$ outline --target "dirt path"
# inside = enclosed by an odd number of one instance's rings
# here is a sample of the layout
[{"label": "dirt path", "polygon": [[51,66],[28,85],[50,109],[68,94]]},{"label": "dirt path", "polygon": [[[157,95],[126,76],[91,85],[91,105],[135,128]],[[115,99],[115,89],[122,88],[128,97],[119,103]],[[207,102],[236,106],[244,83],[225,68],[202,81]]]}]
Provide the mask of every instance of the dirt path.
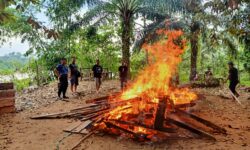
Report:
[{"label": "dirt path", "polygon": [[[250,97],[250,94],[240,90],[241,96],[240,98],[242,102],[246,107],[246,109],[242,108],[235,102],[231,100],[223,99],[208,92],[210,90],[201,90],[197,89],[196,91],[205,95],[206,96],[206,100],[201,101],[193,108],[190,111],[225,128],[228,132],[228,136],[216,135],[217,141],[213,142],[203,139],[193,139],[169,141],[159,144],[143,144],[119,137],[116,137],[108,135],[95,135],[84,141],[78,149],[93,150],[132,150],[141,149],[145,150],[180,149],[219,149],[246,150],[250,149],[250,100],[246,100]],[[27,108],[23,111],[15,114],[4,115],[0,116],[0,149],[15,150],[51,150],[56,149],[65,150],[69,149],[78,142],[81,137],[80,135],[74,135],[67,137],[59,146],[58,141],[68,134],[61,131],[76,120],[70,119],[42,120],[32,120],[28,117],[42,113],[48,113],[66,111],[81,106],[85,104],[85,100],[103,95],[119,90],[119,85],[117,81],[110,81],[108,82],[104,82],[104,86],[101,93],[96,94],[94,90],[94,86],[92,82],[81,82],[80,90],[82,97],[79,99],[70,95],[70,102],[56,101],[56,93],[50,97],[44,97],[42,101],[52,101],[47,104],[36,105],[37,108],[32,107],[31,109]],[[56,84],[52,84],[53,88],[56,88]]]}]

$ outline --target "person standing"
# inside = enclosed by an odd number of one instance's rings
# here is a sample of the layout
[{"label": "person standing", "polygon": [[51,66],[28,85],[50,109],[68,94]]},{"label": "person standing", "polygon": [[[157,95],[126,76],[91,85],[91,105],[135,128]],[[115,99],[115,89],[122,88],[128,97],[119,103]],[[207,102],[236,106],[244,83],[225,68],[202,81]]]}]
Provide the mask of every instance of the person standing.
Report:
[{"label": "person standing", "polygon": [[100,66],[100,62],[98,58],[96,61],[96,63],[93,67],[92,69],[94,76],[96,85],[96,89],[98,93],[102,82],[103,81],[101,81],[103,69],[101,65]]},{"label": "person standing", "polygon": [[213,74],[211,70],[211,67],[208,67],[207,71],[205,73],[205,83],[207,84],[211,84],[211,82],[213,78]]},{"label": "person standing", "polygon": [[230,84],[229,83],[229,88],[233,94],[237,97],[239,97],[239,95],[236,90],[236,87],[239,82],[238,75],[238,71],[234,66],[233,62],[229,62],[228,64],[229,68],[229,74],[227,80],[229,80]]},{"label": "person standing", "polygon": [[127,64],[123,61],[121,66],[120,66],[118,70],[119,70],[119,74],[121,86],[121,90],[122,90],[126,87],[127,81],[128,69]]},{"label": "person standing", "polygon": [[79,70],[78,72],[78,68],[76,64],[76,59],[74,56],[73,59],[72,64],[69,65],[70,71],[70,77],[71,87],[71,91],[72,93],[76,93],[77,89],[77,87],[79,84],[79,77],[81,76]]},{"label": "person standing", "polygon": [[58,91],[58,96],[60,100],[61,98],[61,93],[63,93],[63,99],[67,99],[70,98],[66,96],[66,94],[68,86],[68,72],[67,61],[64,57],[63,59],[62,57],[61,62],[56,68],[56,74],[58,78],[59,82]]}]

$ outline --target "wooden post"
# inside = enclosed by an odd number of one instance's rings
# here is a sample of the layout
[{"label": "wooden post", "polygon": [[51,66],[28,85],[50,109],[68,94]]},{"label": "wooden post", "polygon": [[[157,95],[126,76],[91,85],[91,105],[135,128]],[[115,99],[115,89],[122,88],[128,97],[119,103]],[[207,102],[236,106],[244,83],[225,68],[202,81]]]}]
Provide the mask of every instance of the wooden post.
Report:
[{"label": "wooden post", "polygon": [[156,113],[155,121],[154,124],[154,128],[158,130],[164,129],[163,128],[164,121],[165,115],[164,117],[167,105],[167,98],[165,97],[161,99],[160,99]]},{"label": "wooden post", "polygon": [[13,83],[0,83],[0,114],[5,113],[10,113],[15,112],[15,90],[13,89],[14,87]]}]

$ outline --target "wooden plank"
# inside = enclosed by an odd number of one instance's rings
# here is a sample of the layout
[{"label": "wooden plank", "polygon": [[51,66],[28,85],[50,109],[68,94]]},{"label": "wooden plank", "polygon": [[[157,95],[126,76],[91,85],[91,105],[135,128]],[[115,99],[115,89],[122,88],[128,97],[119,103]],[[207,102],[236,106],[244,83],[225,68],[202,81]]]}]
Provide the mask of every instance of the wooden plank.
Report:
[{"label": "wooden plank", "polygon": [[14,84],[12,83],[0,83],[0,90],[5,90],[14,89]]},{"label": "wooden plank", "polygon": [[213,140],[216,140],[212,135],[208,133],[201,130],[195,128],[181,121],[176,120],[171,118],[168,118],[165,120],[169,123],[171,123],[175,125],[190,131],[198,135],[206,137]]},{"label": "wooden plank", "polygon": [[86,101],[87,104],[91,103],[95,103],[101,101],[108,100],[111,96],[111,98],[114,97],[120,93],[121,92],[116,92],[108,95],[95,98],[87,100]]},{"label": "wooden plank", "polygon": [[157,111],[156,110],[156,115],[154,124],[154,128],[158,130],[162,129],[163,128],[164,118],[165,113],[167,105],[167,98],[165,97],[163,98],[161,98],[158,104]]},{"label": "wooden plank", "polygon": [[99,101],[108,100],[109,96],[104,96],[100,97],[88,100],[84,101],[88,104],[91,103],[95,103]]},{"label": "wooden plank", "polygon": [[88,121],[83,122],[77,127],[70,132],[72,132],[79,133],[85,129],[87,128],[85,127],[87,127],[93,123],[94,122],[90,120],[86,120]]},{"label": "wooden plank", "polygon": [[4,107],[0,108],[0,114],[9,113],[14,113],[16,111],[15,106],[7,106],[9,107]]},{"label": "wooden plank", "polygon": [[15,90],[11,89],[12,90],[1,90],[0,93],[0,100],[2,98],[15,97]]},{"label": "wooden plank", "polygon": [[13,98],[4,98],[6,99],[1,99],[0,102],[0,109],[1,107],[14,106],[15,104],[15,99]]},{"label": "wooden plank", "polygon": [[71,112],[74,111],[83,110],[81,109],[86,109],[99,106],[100,105],[94,104],[88,104],[82,107],[80,107],[70,110]]},{"label": "wooden plank", "polygon": [[83,123],[81,121],[77,121],[73,123],[70,125],[70,126],[63,130],[63,131],[68,132],[69,132],[76,128]]},{"label": "wooden plank", "polygon": [[77,148],[81,143],[93,134],[94,134],[94,131],[93,131],[89,133],[82,138],[81,138],[79,142],[72,147],[71,150],[73,150]]},{"label": "wooden plank", "polygon": [[29,118],[34,119],[47,119],[54,118],[58,117],[62,115],[68,114],[71,112],[61,112],[59,113],[55,113],[47,114],[43,114],[31,117]]},{"label": "wooden plank", "polygon": [[108,108],[100,108],[102,109],[86,110],[82,111],[70,112],[54,113],[50,114],[44,114],[31,117],[31,119],[50,119],[65,118],[69,117],[74,118],[81,118],[85,116],[83,115],[87,115],[97,113],[101,111],[108,110]]},{"label": "wooden plank", "polygon": [[182,110],[177,109],[175,110],[179,113],[181,113],[181,115],[187,116],[207,126],[212,128],[217,131],[222,132],[220,133],[226,134],[227,132],[224,128],[220,127],[217,125],[209,121],[199,117],[195,115]]}]

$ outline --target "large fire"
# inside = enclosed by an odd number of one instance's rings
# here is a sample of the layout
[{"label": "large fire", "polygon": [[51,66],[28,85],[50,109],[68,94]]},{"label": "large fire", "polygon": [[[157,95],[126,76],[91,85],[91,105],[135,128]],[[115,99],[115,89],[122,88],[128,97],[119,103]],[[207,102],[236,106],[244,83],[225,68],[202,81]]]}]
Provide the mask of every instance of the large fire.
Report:
[{"label": "large fire", "polygon": [[[123,105],[116,107],[110,112],[107,115],[107,121],[119,121],[119,122],[115,124],[120,126],[125,128],[123,129],[134,131],[132,132],[146,133],[149,128],[155,128],[155,123],[157,112],[159,105],[162,100],[166,101],[165,105],[169,105],[173,106],[183,104],[187,104],[194,100],[198,99],[197,98],[196,94],[192,92],[187,89],[179,89],[175,87],[171,86],[171,78],[176,75],[178,69],[178,65],[181,61],[181,56],[184,52],[186,45],[186,41],[182,38],[183,32],[181,31],[159,30],[157,32],[161,40],[152,44],[144,44],[143,49],[148,51],[150,56],[150,62],[148,66],[143,70],[139,73],[138,77],[133,81],[120,96],[113,98],[112,97],[112,101],[127,101],[126,105]],[[138,128],[134,125],[132,130],[128,125],[118,125],[121,120],[124,124],[124,122],[142,126]],[[147,126],[147,130],[142,127]],[[129,101],[136,100],[138,101],[132,102]],[[164,120],[164,117],[160,119]]]},{"label": "large fire", "polygon": [[137,97],[145,96],[149,97],[153,102],[157,98],[165,95],[170,95],[175,104],[178,103],[185,103],[190,101],[196,99],[196,95],[190,92],[186,89],[182,90],[177,90],[169,87],[171,77],[175,75],[178,69],[178,65],[181,61],[181,56],[185,49],[186,41],[183,39],[181,39],[183,32],[181,31],[157,30],[157,34],[163,38],[159,41],[152,44],[144,44],[143,49],[149,51],[150,60],[150,65],[143,69],[133,84],[129,86],[123,93],[121,97],[122,100],[126,100],[131,99]]}]

